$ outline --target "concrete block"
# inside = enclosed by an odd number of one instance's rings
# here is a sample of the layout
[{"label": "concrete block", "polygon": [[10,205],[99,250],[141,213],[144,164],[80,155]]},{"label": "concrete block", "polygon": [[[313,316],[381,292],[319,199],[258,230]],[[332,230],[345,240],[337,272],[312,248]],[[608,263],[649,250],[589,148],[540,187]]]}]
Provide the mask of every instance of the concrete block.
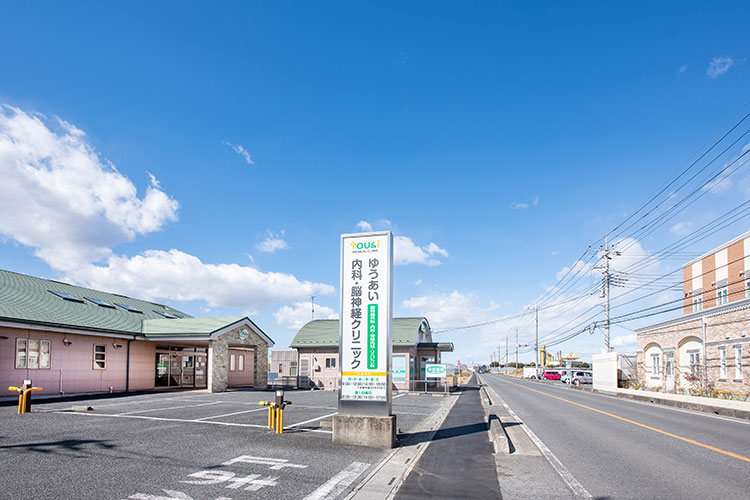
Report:
[{"label": "concrete block", "polygon": [[343,415],[333,415],[333,442],[339,444],[345,444],[363,446],[375,448],[393,448],[396,444],[396,416],[377,416]]}]

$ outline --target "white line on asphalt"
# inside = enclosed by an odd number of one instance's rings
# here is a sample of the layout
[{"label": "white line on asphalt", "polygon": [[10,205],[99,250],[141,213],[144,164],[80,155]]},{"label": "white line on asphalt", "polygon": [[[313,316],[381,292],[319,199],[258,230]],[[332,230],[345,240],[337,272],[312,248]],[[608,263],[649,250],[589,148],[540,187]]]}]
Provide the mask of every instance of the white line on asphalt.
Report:
[{"label": "white line on asphalt", "polygon": [[130,415],[138,413],[142,413],[160,411],[164,411],[177,409],[188,408],[192,408],[218,404],[222,403],[217,401],[218,402],[213,402],[198,404],[177,406],[171,407],[157,408],[127,412],[116,414],[117,416]]},{"label": "white line on asphalt", "polygon": [[487,385],[497,400],[503,405],[506,410],[520,425],[523,430],[539,449],[551,465],[558,473],[569,488],[577,498],[593,500],[593,497],[575,477],[569,471],[539,438],[524,423],[498,394],[491,386]]},{"label": "white line on asphalt", "polygon": [[256,412],[263,411],[267,411],[267,408],[257,408],[257,409],[241,411],[225,414],[194,419],[196,422],[213,419],[231,416],[241,414]]},{"label": "white line on asphalt", "polygon": [[363,473],[366,471],[370,464],[358,462],[354,462],[341,471],[318,488],[305,497],[303,500],[332,500],[337,497]]},{"label": "white line on asphalt", "polygon": [[286,429],[288,428],[292,428],[309,423],[329,417],[330,417],[337,414],[337,412],[335,412],[330,414],[318,417],[308,420],[301,422],[300,422],[287,426],[283,427]]},{"label": "white line on asphalt", "polygon": [[[202,424],[222,425],[229,426],[241,427],[260,428],[267,429],[268,425],[231,423],[225,422],[219,422],[199,420],[192,420],[172,418],[142,416],[138,415],[112,414],[101,414],[65,411],[56,411],[55,413],[67,415],[80,415],[92,417],[129,418],[127,419],[139,419],[155,421],[180,422]],[[295,431],[308,432],[313,432],[331,434],[333,431],[314,429],[294,429]]]},{"label": "white line on asphalt", "polygon": [[407,394],[403,393],[405,394],[399,394],[395,396],[392,397],[392,399],[396,399],[404,396]]}]

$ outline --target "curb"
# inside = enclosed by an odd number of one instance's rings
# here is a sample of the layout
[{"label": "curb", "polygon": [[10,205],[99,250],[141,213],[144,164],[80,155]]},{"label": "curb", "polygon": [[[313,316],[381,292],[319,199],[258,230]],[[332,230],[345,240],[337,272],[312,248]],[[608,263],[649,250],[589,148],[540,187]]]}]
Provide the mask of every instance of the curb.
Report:
[{"label": "curb", "polygon": [[684,401],[679,401],[655,397],[647,395],[636,395],[623,393],[594,390],[593,392],[609,395],[613,395],[618,398],[629,399],[636,401],[645,402],[653,404],[684,409],[706,413],[723,416],[732,417],[745,420],[750,420],[750,411],[746,410],[736,409]]}]

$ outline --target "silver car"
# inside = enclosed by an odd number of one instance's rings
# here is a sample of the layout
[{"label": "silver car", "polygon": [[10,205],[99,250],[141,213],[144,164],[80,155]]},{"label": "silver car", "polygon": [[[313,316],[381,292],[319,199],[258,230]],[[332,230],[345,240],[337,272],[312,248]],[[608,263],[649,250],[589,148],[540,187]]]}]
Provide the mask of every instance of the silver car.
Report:
[{"label": "silver car", "polygon": [[584,371],[577,371],[573,373],[572,383],[576,385],[587,384],[593,384],[593,377],[592,372]]}]

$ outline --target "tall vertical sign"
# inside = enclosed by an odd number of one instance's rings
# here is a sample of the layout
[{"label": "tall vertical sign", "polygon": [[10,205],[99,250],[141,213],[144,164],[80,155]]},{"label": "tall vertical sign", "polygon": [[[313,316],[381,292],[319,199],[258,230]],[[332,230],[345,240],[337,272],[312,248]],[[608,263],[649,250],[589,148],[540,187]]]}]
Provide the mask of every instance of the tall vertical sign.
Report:
[{"label": "tall vertical sign", "polygon": [[393,239],[390,231],[382,232],[347,234],[341,236],[341,254],[340,357],[339,414],[386,416],[391,415],[391,356]]}]

